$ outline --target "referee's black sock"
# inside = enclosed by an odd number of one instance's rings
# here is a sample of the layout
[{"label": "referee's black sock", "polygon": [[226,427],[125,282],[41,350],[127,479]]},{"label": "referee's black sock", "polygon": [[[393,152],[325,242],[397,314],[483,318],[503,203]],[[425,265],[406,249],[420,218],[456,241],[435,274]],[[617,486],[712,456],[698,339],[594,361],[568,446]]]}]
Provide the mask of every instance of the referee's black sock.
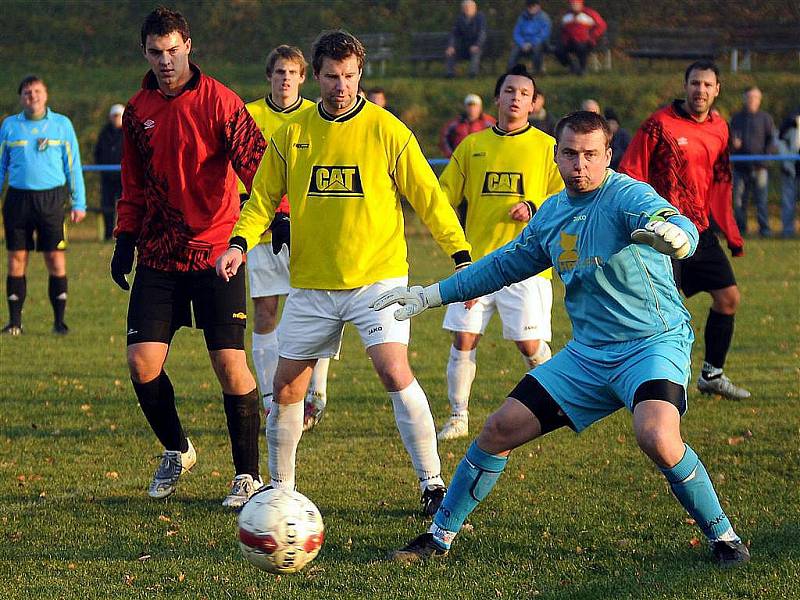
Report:
[{"label": "referee's black sock", "polygon": [[259,440],[261,433],[261,426],[260,421],[261,407],[257,387],[250,392],[243,395],[223,394],[225,410],[229,435],[231,440],[232,454],[236,475],[249,474],[255,479],[259,477]]},{"label": "referee's black sock", "polygon": [[26,276],[14,277],[9,275],[6,279],[7,296],[9,311],[9,325],[20,327],[21,325],[22,310],[26,295]]},{"label": "referee's black sock", "polygon": [[188,452],[188,441],[182,428],[176,409],[173,386],[166,373],[162,371],[158,377],[146,383],[139,383],[132,381],[139,403],[147,420],[155,434],[166,450]]},{"label": "referee's black sock", "polygon": [[705,363],[720,371],[719,373],[706,372],[705,365],[703,375],[706,378],[721,375],[721,372],[724,367],[726,356],[731,344],[734,330],[734,315],[728,315],[717,312],[711,309],[709,313],[704,332],[705,346]]},{"label": "referee's black sock", "polygon": [[54,314],[54,322],[56,325],[64,323],[64,318],[67,300],[67,276],[60,277],[51,275],[48,284],[48,293]]}]

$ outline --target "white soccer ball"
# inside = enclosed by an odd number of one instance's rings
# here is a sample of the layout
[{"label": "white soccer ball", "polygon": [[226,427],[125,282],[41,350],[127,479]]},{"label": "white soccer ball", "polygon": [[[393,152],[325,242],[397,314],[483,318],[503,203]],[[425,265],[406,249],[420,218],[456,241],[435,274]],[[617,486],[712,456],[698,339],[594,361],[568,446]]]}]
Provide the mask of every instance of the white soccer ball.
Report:
[{"label": "white soccer ball", "polygon": [[310,500],[299,492],[279,489],[268,489],[254,494],[243,508],[238,518],[240,549],[245,558],[255,566],[269,572],[282,574],[300,571],[305,565],[316,557],[324,541],[324,526],[320,512]]}]

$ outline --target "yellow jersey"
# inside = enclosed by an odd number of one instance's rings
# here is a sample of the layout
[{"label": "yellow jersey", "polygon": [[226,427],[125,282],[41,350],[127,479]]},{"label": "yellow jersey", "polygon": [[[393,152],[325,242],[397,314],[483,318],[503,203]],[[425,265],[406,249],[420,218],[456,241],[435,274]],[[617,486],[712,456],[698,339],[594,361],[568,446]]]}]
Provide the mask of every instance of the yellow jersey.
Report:
[{"label": "yellow jersey", "polygon": [[[299,96],[296,101],[286,108],[281,108],[271,100],[269,96],[247,103],[245,106],[261,132],[265,140],[269,140],[271,136],[280,126],[300,112],[314,106],[314,102]],[[269,243],[271,239],[271,232],[267,229],[262,235],[259,243]],[[247,190],[242,182],[238,180],[239,194],[247,194]]]},{"label": "yellow jersey", "polygon": [[442,250],[457,261],[469,260],[469,245],[455,213],[441,189],[412,132],[391,113],[359,97],[351,109],[338,116],[329,115],[319,102],[315,110],[304,111],[278,129],[273,135],[255,177],[251,194],[232,233],[232,237],[242,237],[246,247],[252,247],[272,219],[283,194],[287,194],[291,208],[290,283],[295,288],[326,289],[352,289],[371,284],[383,279],[407,276],[408,267],[401,197],[407,198]]},{"label": "yellow jersey", "polygon": [[[452,206],[457,207],[465,198],[468,203],[466,233],[473,249],[473,258],[477,260],[518,236],[525,226],[525,222],[513,220],[509,215],[511,207],[521,201],[532,202],[537,208],[550,196],[562,190],[565,186],[554,161],[555,138],[529,125],[511,132],[505,132],[497,126],[467,136],[457,147],[440,177],[440,184]],[[552,279],[552,271],[548,269],[539,275]]]}]

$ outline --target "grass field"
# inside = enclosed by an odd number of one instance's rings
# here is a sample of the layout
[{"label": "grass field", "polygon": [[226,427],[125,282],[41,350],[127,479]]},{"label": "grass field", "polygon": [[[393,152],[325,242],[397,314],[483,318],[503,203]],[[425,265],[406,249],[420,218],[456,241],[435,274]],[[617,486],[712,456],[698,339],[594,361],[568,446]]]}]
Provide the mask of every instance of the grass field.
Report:
[{"label": "grass field", "polygon": [[[348,330],[341,361],[332,365],[328,414],[317,430],[303,437],[298,454],[298,487],[318,504],[327,525],[327,539],[319,558],[299,575],[275,577],[252,568],[239,554],[234,516],[219,505],[231,478],[231,463],[221,399],[198,331],[182,330],[177,337],[168,364],[187,431],[198,449],[198,465],[169,500],[152,502],[145,493],[160,450],[137,405],[126,373],[124,324],[127,297],[106,275],[112,247],[95,241],[89,224],[78,227],[70,252],[69,337],[52,337],[44,270],[38,255],[31,264],[24,336],[0,340],[0,582],[0,598],[282,598],[554,598],[668,598],[673,599],[800,598],[800,241],[752,240],[735,266],[744,298],[727,370],[733,379],[754,391],[752,400],[736,403],[690,393],[690,409],[684,421],[684,435],[702,457],[736,529],[751,545],[753,563],[735,572],[718,572],[700,535],[671,495],[662,476],[637,450],[628,415],[620,412],[579,436],[563,430],[516,451],[500,483],[471,519],[474,531],[462,534],[447,561],[410,568],[384,562],[385,554],[428,526],[418,514],[418,493],[414,475],[395,428],[390,404],[353,332]],[[481,347],[472,404],[473,432],[521,376],[523,363],[494,322]],[[440,328],[443,311],[430,311],[413,323],[412,361],[439,423],[447,416],[445,368],[450,338]],[[414,219],[409,225],[413,282],[428,283],[448,273],[449,263]],[[553,348],[561,348],[570,335],[557,282]],[[441,444],[444,472],[449,478],[469,441]],[[689,301],[696,325],[706,320],[707,298]],[[702,335],[692,364],[700,365]]]}]

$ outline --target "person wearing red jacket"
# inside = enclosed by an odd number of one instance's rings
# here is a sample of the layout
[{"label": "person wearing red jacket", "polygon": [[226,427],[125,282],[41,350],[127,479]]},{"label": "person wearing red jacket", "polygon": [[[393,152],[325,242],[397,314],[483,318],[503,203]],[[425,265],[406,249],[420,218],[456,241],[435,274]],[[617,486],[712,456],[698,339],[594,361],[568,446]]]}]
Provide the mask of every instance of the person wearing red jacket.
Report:
[{"label": "person wearing red jacket", "polygon": [[584,6],[583,0],[569,0],[569,10],[561,19],[559,42],[554,54],[564,66],[568,66],[573,74],[583,75],[586,69],[588,56],[597,45],[607,30],[607,24],[600,14],[593,9]]},{"label": "person wearing red jacket", "polygon": [[132,271],[135,252],[138,257],[127,317],[127,359],[133,386],[144,415],[165,450],[148,492],[152,498],[164,498],[173,492],[181,474],[196,464],[196,454],[177,415],[173,386],[163,367],[174,335],[181,326],[192,326],[192,311],[197,328],[202,328],[212,365],[221,384],[235,470],[231,492],[222,505],[238,509],[261,484],[259,472],[260,403],[254,379],[247,366],[244,345],[246,302],[244,269],[227,283],[215,276],[215,261],[224,251],[239,214],[237,175],[249,190],[267,143],[239,97],[188,60],[191,48],[188,24],[182,14],[160,7],[147,16],[141,30],[142,49],[150,67],[140,89],[127,104],[123,119],[122,198],[119,202],[115,249],[111,264],[111,277],[124,291],[130,288],[125,276]]},{"label": "person wearing red jacket", "polygon": [[684,84],[686,96],[655,112],[642,124],[628,147],[619,168],[621,172],[652,185],[654,189],[694,223],[700,234],[698,248],[694,255],[685,261],[672,261],[676,285],[688,297],[702,291],[711,294],[712,304],[705,326],[705,358],[697,385],[700,392],[718,394],[734,400],[747,399],[751,393],[733,384],[723,373],[724,363],[732,341],[735,315],[740,301],[740,295],[731,265],[725,255],[711,226],[711,219],[724,233],[733,256],[743,255],[743,242],[732,211],[732,180],[729,156],[729,135],[727,122],[711,107],[720,90],[718,67],[712,61],[702,60],[691,64],[685,72]]},{"label": "person wearing red jacket", "polygon": [[483,112],[481,98],[477,94],[469,93],[464,100],[464,112],[446,123],[442,129],[440,139],[440,147],[445,158],[450,158],[457,145],[470,134],[490,128],[497,123],[495,118]]}]

